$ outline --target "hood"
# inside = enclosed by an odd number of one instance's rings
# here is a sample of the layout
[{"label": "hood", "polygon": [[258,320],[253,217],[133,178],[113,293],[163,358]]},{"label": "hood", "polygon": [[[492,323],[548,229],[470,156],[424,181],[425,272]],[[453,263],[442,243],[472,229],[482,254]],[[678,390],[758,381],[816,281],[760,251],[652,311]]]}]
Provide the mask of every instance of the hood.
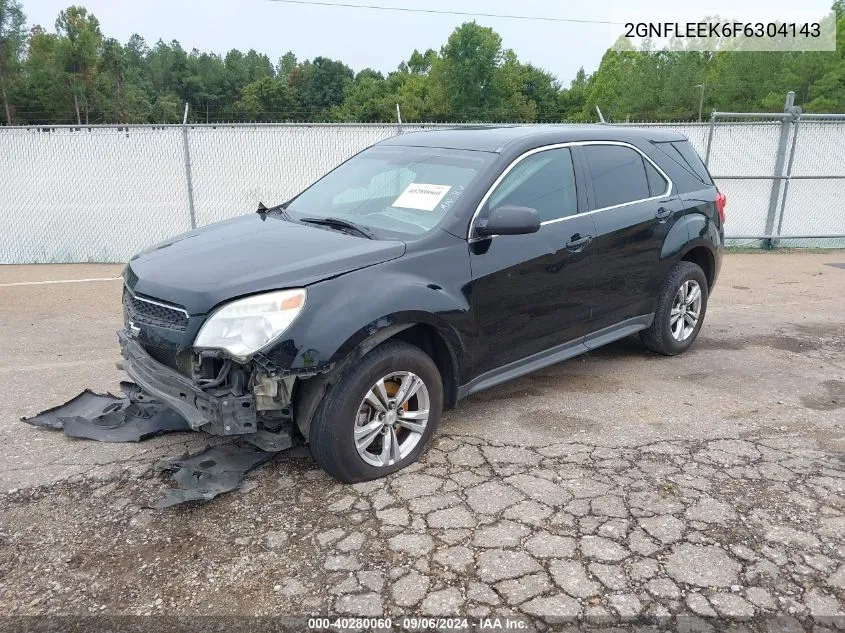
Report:
[{"label": "hood", "polygon": [[405,253],[405,244],[400,241],[371,240],[331,230],[289,222],[270,213],[263,219],[257,213],[210,225],[173,238],[133,257],[125,274],[126,281],[133,292],[184,307],[191,314],[204,314],[218,304],[236,297],[264,291],[304,286],[345,273],[400,257]]}]

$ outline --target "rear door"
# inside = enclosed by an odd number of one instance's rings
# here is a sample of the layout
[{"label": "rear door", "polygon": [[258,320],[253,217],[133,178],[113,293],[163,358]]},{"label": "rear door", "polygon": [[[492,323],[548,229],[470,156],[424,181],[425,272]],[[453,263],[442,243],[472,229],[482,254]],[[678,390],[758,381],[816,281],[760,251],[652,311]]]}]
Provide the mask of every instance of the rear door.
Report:
[{"label": "rear door", "polygon": [[590,331],[595,332],[633,318],[654,313],[659,284],[654,273],[659,264],[662,245],[669,231],[684,211],[684,204],[673,191],[669,178],[647,156],[632,145],[612,142],[583,144],[579,149],[579,155],[584,163],[591,214],[596,226],[595,250],[596,264],[596,283]]},{"label": "rear door", "polygon": [[583,183],[576,186],[575,168],[570,147],[555,147],[530,154],[513,166],[491,193],[479,217],[499,206],[518,205],[536,209],[542,223],[538,233],[523,235],[506,235],[472,241],[470,245],[470,258],[473,278],[471,294],[473,310],[481,339],[475,364],[477,375],[560,344],[583,338],[589,320],[593,285],[593,240],[595,229],[591,215],[578,212],[587,209]]}]

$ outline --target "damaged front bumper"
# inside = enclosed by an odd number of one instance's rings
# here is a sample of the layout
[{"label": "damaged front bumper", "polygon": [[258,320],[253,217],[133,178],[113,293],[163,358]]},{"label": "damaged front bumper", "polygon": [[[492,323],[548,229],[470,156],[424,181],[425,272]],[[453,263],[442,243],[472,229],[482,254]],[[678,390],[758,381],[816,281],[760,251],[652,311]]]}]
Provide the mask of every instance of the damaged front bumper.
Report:
[{"label": "damaged front bumper", "polygon": [[135,382],[121,382],[122,397],[108,393],[100,394],[87,390],[64,404],[21,419],[32,426],[61,430],[68,436],[108,442],[135,442],[166,433],[194,430],[219,435],[235,436],[234,441],[211,446],[194,455],[187,454],[160,464],[160,470],[172,472],[178,486],[151,506],[161,508],[188,501],[205,501],[237,487],[247,472],[292,446],[294,440],[290,401],[291,386],[296,377],[288,375],[259,358],[249,366],[239,366],[234,370],[228,363],[217,379],[213,379],[203,388],[186,376],[156,360],[125,329],[117,332],[124,360],[117,364]]},{"label": "damaged front bumper", "polygon": [[154,360],[124,328],[117,333],[124,361],[118,364],[143,390],[170,407],[185,419],[192,429],[205,431],[217,435],[238,435],[255,433],[258,429],[254,398],[251,394],[216,396],[202,390],[188,377]]}]

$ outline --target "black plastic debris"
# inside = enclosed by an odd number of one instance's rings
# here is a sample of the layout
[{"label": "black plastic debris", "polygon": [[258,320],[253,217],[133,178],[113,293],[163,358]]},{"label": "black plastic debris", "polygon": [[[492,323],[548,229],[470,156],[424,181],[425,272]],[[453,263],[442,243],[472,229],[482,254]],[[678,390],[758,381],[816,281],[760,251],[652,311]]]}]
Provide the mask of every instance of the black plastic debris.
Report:
[{"label": "black plastic debris", "polygon": [[23,422],[38,427],[62,430],[67,436],[107,442],[135,442],[166,433],[191,430],[187,422],[174,411],[162,403],[151,398],[132,382],[122,382],[120,386],[125,396],[119,397],[109,393],[99,394],[87,389],[65,404],[43,411],[32,417],[21,418]]},{"label": "black plastic debris", "polygon": [[160,472],[171,472],[179,488],[168,491],[166,496],[151,504],[151,508],[160,509],[191,501],[203,502],[212,499],[218,495],[236,489],[248,471],[274,458],[277,453],[264,451],[248,443],[235,442],[208,447],[195,455],[185,454],[179,457],[162,461],[155,468]]},{"label": "black plastic debris", "polygon": [[[192,430],[187,421],[164,403],[155,400],[133,382],[121,382],[122,397],[109,393],[100,394],[87,389],[65,404],[43,411],[32,417],[20,419],[30,425],[63,431],[67,436],[107,442],[135,442],[166,433]],[[156,468],[160,472],[172,472],[177,487],[149,507],[160,509],[186,502],[203,502],[237,488],[248,471],[272,459],[279,453],[292,445],[291,424],[279,424],[272,432],[262,429],[235,442],[208,447],[194,455],[186,454],[159,463]]]}]

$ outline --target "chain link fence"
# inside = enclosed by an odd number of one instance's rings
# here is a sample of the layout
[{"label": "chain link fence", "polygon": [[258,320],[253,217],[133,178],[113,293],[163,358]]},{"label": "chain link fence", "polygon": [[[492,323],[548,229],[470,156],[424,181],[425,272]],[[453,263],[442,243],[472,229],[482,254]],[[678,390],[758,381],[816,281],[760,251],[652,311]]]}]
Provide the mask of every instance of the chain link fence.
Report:
[{"label": "chain link fence", "polygon": [[[124,262],[136,252],[186,230],[253,211],[260,200],[269,206],[291,197],[346,158],[372,144],[399,133],[455,125],[319,124],[195,124],[148,126],[56,126],[0,128],[0,168],[4,177],[0,191],[0,211],[7,227],[0,237],[0,263]],[[717,116],[709,123],[640,123],[636,125],[676,130],[688,137],[702,157],[709,156],[709,169],[728,198],[728,237],[748,238],[737,243],[807,246],[845,247],[845,116],[839,121],[771,114],[769,119],[747,120]],[[772,240],[772,233],[799,238]]]}]

